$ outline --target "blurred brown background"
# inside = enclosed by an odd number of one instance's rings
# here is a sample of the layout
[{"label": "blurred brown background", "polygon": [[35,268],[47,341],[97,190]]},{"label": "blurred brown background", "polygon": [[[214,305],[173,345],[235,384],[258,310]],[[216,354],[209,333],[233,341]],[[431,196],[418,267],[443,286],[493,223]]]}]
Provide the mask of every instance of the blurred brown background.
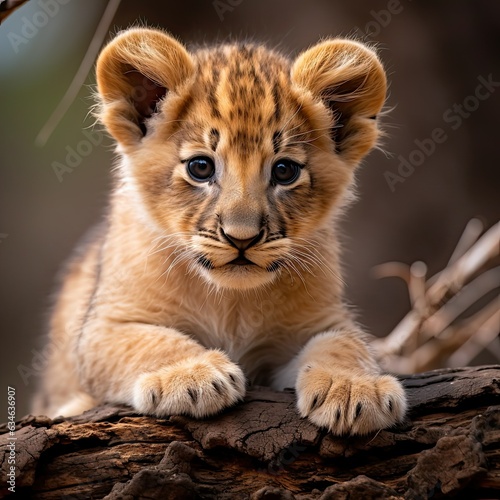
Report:
[{"label": "blurred brown background", "polygon": [[[362,325],[377,335],[386,335],[405,314],[409,305],[405,285],[396,279],[375,281],[369,271],[374,265],[395,259],[407,263],[423,259],[434,273],[445,265],[468,219],[479,215],[488,227],[499,219],[499,164],[500,70],[500,4],[494,0],[459,0],[427,1],[389,0],[337,2],[330,0],[236,0],[164,2],[122,0],[108,30],[112,33],[138,22],[163,27],[188,44],[222,41],[232,37],[264,41],[292,55],[325,36],[353,36],[377,43],[391,82],[388,104],[395,107],[386,120],[389,134],[382,151],[372,153],[358,173],[360,200],[350,209],[343,223],[345,247],[344,260],[349,299],[356,307]],[[18,417],[28,412],[29,399],[43,365],[44,324],[58,269],[84,231],[100,218],[106,202],[113,156],[111,139],[97,135],[93,146],[84,132],[94,121],[87,116],[95,77],[91,69],[76,98],[44,146],[35,146],[35,139],[66,92],[88,48],[107,4],[98,0],[31,0],[0,25],[0,224],[1,392],[9,385],[17,387]],[[409,176],[390,186],[387,177],[397,173],[401,158],[418,164]],[[65,164],[70,150],[81,152],[78,159],[58,179],[53,163]],[[427,140],[436,128],[442,129],[446,139],[432,145]],[[0,421],[6,420],[6,398],[0,396]],[[418,140],[426,144],[427,153],[416,153]],[[482,81],[481,101],[473,96]]]}]

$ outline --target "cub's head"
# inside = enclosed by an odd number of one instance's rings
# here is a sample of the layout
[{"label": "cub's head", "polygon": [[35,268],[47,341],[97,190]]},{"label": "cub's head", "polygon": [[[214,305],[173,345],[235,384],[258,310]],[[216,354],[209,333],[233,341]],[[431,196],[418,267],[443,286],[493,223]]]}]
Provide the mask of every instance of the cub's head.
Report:
[{"label": "cub's head", "polygon": [[355,167],[374,145],[378,135],[377,118],[386,96],[386,76],[377,55],[362,44],[347,40],[326,40],[307,50],[291,61],[261,46],[244,44],[224,45],[191,53],[173,38],[161,31],[148,29],[131,29],[120,34],[103,50],[96,65],[101,119],[117,143],[123,158],[120,169],[122,180],[139,196],[148,220],[160,235],[174,239],[173,246],[210,282],[218,286],[239,289],[253,288],[270,282],[285,269],[295,272],[315,267],[320,260],[316,248],[351,183]]}]

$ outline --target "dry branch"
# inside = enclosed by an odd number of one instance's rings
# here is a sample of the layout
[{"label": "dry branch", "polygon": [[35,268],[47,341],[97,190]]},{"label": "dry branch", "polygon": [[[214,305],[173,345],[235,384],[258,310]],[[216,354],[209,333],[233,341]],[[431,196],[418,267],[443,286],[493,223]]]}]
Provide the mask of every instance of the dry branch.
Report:
[{"label": "dry branch", "polygon": [[419,261],[410,266],[395,262],[384,264],[375,269],[377,277],[397,276],[405,280],[408,286],[412,309],[388,336],[374,342],[381,361],[388,370],[398,373],[413,373],[444,366],[455,367],[469,364],[480,351],[491,345],[495,356],[500,349],[497,344],[500,331],[500,305],[498,297],[494,297],[478,312],[462,320],[456,321],[467,309],[485,297],[490,292],[500,286],[500,267],[490,268],[500,252],[500,221],[481,236],[482,224],[478,219],[472,219],[466,227],[446,268],[427,280],[427,266]]},{"label": "dry branch", "polygon": [[[394,499],[441,498],[457,494],[468,500],[500,497],[500,366],[485,366],[472,368],[440,370],[402,378],[411,404],[408,421],[400,427],[361,438],[335,438],[297,416],[293,392],[274,392],[265,388],[255,388],[249,392],[245,402],[214,418],[199,420],[183,417],[160,419],[137,415],[127,407],[102,406],[77,417],[53,420],[43,417],[28,417],[19,422],[17,428],[17,497],[49,500],[103,498],[110,500],[140,498],[181,500],[185,498],[223,499]],[[5,435],[0,438],[0,462],[5,469],[8,450]]]}]

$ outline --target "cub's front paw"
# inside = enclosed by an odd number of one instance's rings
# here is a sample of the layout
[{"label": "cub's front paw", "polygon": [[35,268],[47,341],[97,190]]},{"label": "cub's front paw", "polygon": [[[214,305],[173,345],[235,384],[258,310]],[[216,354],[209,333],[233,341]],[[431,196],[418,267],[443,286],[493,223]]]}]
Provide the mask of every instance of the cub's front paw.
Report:
[{"label": "cub's front paw", "polygon": [[241,369],[222,352],[214,350],[208,350],[202,355],[186,359],[153,372],[146,373],[140,376],[135,385],[133,396],[133,407],[141,413],[152,414],[159,416],[176,415],[184,414],[200,418],[215,414],[234,404],[245,395],[245,378]]},{"label": "cub's front paw", "polygon": [[303,368],[299,373],[297,381],[297,405],[301,416],[306,417],[318,426],[327,428],[335,435],[350,434],[365,434],[388,427],[402,420],[405,414],[407,405],[405,392],[401,384],[394,377],[387,375],[374,375],[357,372],[341,371],[335,371],[309,365]]}]

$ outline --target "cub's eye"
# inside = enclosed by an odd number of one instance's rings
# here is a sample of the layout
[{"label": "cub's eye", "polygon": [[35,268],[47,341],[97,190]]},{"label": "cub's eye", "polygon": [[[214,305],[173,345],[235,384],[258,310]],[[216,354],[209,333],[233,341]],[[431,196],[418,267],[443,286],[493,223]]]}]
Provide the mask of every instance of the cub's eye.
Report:
[{"label": "cub's eye", "polygon": [[297,180],[300,174],[300,166],[296,163],[291,160],[287,159],[283,159],[277,161],[272,168],[272,180],[279,184],[286,185],[291,184]]},{"label": "cub's eye", "polygon": [[213,160],[207,157],[196,157],[191,159],[187,163],[187,171],[191,178],[196,181],[201,182],[205,182],[209,180],[214,175],[215,171],[215,166]]}]

